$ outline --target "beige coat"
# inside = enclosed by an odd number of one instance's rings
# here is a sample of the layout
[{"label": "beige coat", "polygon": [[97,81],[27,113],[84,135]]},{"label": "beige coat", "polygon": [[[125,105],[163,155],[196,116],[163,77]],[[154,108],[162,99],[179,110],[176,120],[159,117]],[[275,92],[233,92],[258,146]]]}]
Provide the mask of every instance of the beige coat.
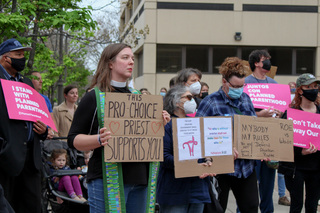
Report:
[{"label": "beige coat", "polygon": [[[53,108],[53,115],[55,124],[58,131],[58,133],[55,133],[54,136],[59,137],[67,137],[68,135],[69,130],[71,126],[73,118],[74,115],[69,112],[65,101],[58,106]],[[76,104],[74,107],[74,110],[76,110],[77,106]]]}]

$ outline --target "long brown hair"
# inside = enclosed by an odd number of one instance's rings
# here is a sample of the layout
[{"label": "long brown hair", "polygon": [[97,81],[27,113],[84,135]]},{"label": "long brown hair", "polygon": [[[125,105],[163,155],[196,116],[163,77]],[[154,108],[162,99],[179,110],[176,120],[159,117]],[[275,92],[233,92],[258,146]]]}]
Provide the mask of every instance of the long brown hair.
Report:
[{"label": "long brown hair", "polygon": [[[302,97],[300,96],[303,96],[299,94],[299,91],[302,90],[302,86],[301,86],[297,88],[295,94],[294,98],[291,103],[290,106],[291,107],[296,108],[294,109],[299,109],[302,101]],[[315,102],[315,103],[318,107],[320,103],[320,99],[319,94]]]},{"label": "long brown hair", "polygon": [[112,91],[113,89],[110,83],[111,81],[111,71],[109,67],[109,63],[115,61],[116,57],[123,49],[127,48],[131,48],[129,45],[121,43],[117,43],[115,44],[111,44],[106,47],[103,51],[100,58],[95,75],[94,74],[90,88],[96,87],[97,85],[99,89],[104,92],[108,91]]}]

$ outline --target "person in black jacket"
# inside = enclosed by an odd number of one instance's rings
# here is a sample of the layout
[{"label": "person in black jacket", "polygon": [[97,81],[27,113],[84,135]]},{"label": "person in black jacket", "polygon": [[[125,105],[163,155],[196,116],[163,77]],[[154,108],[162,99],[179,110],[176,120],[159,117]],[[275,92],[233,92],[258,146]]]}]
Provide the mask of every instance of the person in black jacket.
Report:
[{"label": "person in black jacket", "polygon": [[[41,178],[40,174],[41,160],[40,139],[45,140],[47,136],[47,127],[43,122],[39,121],[35,123],[21,120],[14,120],[9,118],[8,112],[1,83],[0,84],[0,116],[1,118],[0,127],[0,183],[4,190],[4,195],[11,205],[15,212],[32,212],[34,213],[41,212]],[[25,65],[24,51],[32,49],[29,47],[24,47],[15,39],[8,39],[0,45],[0,78],[2,79],[21,82],[33,87],[31,80],[18,73],[23,70]]]},{"label": "person in black jacket", "polygon": [[[100,109],[97,106],[95,90],[90,90],[82,99],[75,113],[74,118],[68,136],[68,143],[69,147],[75,148],[81,151],[88,151],[93,150],[93,154],[89,161],[87,177],[88,185],[88,199],[90,207],[90,212],[105,212],[105,204],[103,187],[102,154],[103,147],[107,145],[112,136],[110,131],[105,127],[99,126],[97,111]],[[92,81],[91,88],[98,87],[101,92],[132,93],[127,86],[127,81],[132,75],[134,64],[134,56],[130,46],[122,43],[112,44],[107,46],[102,53],[100,60],[98,64],[96,73]],[[126,207],[126,213],[134,212],[143,213],[146,208],[147,193],[149,173],[149,163],[140,161],[138,162],[125,162],[121,163],[123,177],[123,181],[117,181],[123,183]],[[163,112],[164,125],[170,120],[170,116],[167,112]]]},{"label": "person in black jacket", "polygon": [[[305,212],[310,213],[316,213],[317,211],[318,200],[320,199],[320,152],[316,146],[310,142],[309,148],[294,147],[294,163],[286,163],[282,162],[280,163],[279,172],[284,174],[287,188],[290,193],[291,200],[290,213],[300,213],[303,207],[304,189],[305,184]],[[319,109],[320,98],[318,97],[319,81],[311,74],[305,73],[298,77],[296,84],[297,87],[294,98],[292,102],[292,108],[308,112],[320,114],[320,107]],[[285,112],[282,118],[287,118],[287,112]]]}]

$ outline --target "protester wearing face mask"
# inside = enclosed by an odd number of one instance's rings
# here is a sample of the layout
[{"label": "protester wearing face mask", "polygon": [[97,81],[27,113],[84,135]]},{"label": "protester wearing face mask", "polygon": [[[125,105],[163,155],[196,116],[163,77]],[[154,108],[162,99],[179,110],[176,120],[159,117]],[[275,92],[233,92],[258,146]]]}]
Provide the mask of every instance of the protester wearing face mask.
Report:
[{"label": "protester wearing face mask", "polygon": [[163,86],[160,90],[160,95],[164,97],[165,97],[166,93],[167,93],[167,89],[164,87]]},{"label": "protester wearing face mask", "polygon": [[195,100],[197,104],[197,108],[198,107],[203,99],[208,96],[209,87],[207,83],[203,82],[200,82],[201,88],[200,93],[198,95],[194,96]]},{"label": "protester wearing face mask", "polygon": [[296,83],[294,82],[289,82],[288,84],[290,87],[291,99],[292,101],[295,95],[296,89]]},{"label": "protester wearing face mask", "polygon": [[[255,50],[250,53],[249,58],[249,64],[252,71],[252,74],[247,77],[246,76],[245,82],[246,84],[251,83],[277,83],[275,80],[267,76],[266,74],[270,71],[271,67],[270,54],[265,50]],[[256,113],[258,117],[272,117],[275,113],[277,117],[281,117],[282,114],[280,110],[274,109],[270,109],[260,110],[256,109]]]},{"label": "protester wearing face mask", "polygon": [[[190,212],[195,213],[203,213],[204,203],[210,203],[209,186],[209,180],[208,176],[214,174],[204,174],[198,177],[182,178],[176,179],[174,175],[174,157],[173,153],[172,120],[165,126],[164,147],[164,162],[161,162],[158,178],[157,191],[157,200],[161,207],[159,211],[166,213],[186,213]],[[187,87],[183,85],[176,85],[167,92],[164,101],[164,108],[172,117],[181,118],[186,117],[186,114],[194,113],[196,109],[196,104],[191,93]],[[211,163],[206,164],[211,166]]]},{"label": "protester wearing face mask", "polygon": [[201,90],[199,96],[202,100],[203,99],[207,96],[209,95],[209,87],[207,83],[203,82],[201,82]]},{"label": "protester wearing face mask", "polygon": [[202,77],[202,73],[198,69],[190,68],[185,68],[178,72],[175,82],[175,86],[179,84],[187,86],[190,92],[193,96],[197,104],[197,108],[201,101],[201,99],[197,97],[200,93],[201,89],[201,86],[200,81]]},{"label": "protester wearing face mask", "polygon": [[[242,60],[236,57],[225,58],[225,60],[219,68],[219,72],[222,76],[222,85],[218,91],[211,94],[201,102],[197,112],[196,117],[217,116],[232,116],[236,114],[252,116],[257,116],[250,98],[246,93],[243,93],[243,88],[245,85],[245,78],[247,71],[245,66],[243,65]],[[228,201],[229,190],[232,190],[239,208],[241,212],[248,213],[257,213],[259,204],[256,173],[254,172],[255,160],[237,159],[238,154],[237,150],[234,150],[235,157],[234,166],[235,173],[217,175],[218,184],[221,190],[219,197],[219,201],[224,211],[226,210]]]},{"label": "protester wearing face mask", "polygon": [[[310,143],[309,148],[294,147],[294,163],[280,162],[279,171],[285,175],[285,180],[287,188],[290,193],[291,200],[290,213],[301,212],[305,197],[305,212],[312,213],[316,213],[318,201],[320,198],[320,152],[314,144]],[[320,81],[315,78],[312,74],[306,73],[299,76],[296,82],[296,90],[294,99],[291,104],[291,107],[298,110],[302,110],[307,112],[320,114],[320,106],[319,108],[320,99],[318,96],[319,85]],[[287,112],[284,112],[283,118],[287,119]]]},{"label": "protester wearing face mask", "polygon": [[[273,196],[275,177],[276,170],[273,168],[269,168],[269,167],[266,162],[256,161],[256,171],[259,185],[260,203],[260,207],[261,213],[267,213],[274,212],[273,200]],[[249,58],[249,64],[251,69],[253,73],[245,78],[245,83],[273,83],[277,84],[277,82],[271,78],[266,75],[271,69],[271,63],[270,61],[271,57],[269,53],[265,50],[255,50],[250,53]],[[285,194],[285,182],[283,176],[278,174],[278,179],[279,195],[278,204],[287,206],[291,204],[289,200]],[[283,113],[277,109],[267,108],[269,109],[255,109],[257,117],[275,117],[279,118]]]},{"label": "protester wearing face mask", "polygon": [[[21,120],[10,119],[4,95],[2,86],[0,81],[0,115],[1,119],[0,126],[0,187],[2,184],[4,195],[9,203],[6,204],[6,210],[0,203],[0,212],[11,212],[10,204],[15,212],[41,212],[41,159],[40,140],[45,140],[47,136],[47,127],[42,121],[33,122]],[[9,39],[0,44],[0,79],[19,82],[34,87],[30,79],[21,75],[20,72],[24,69],[26,60],[25,57],[25,51],[30,51],[32,47],[23,47],[20,42],[15,39]],[[0,201],[3,200],[1,192],[0,194]]]}]

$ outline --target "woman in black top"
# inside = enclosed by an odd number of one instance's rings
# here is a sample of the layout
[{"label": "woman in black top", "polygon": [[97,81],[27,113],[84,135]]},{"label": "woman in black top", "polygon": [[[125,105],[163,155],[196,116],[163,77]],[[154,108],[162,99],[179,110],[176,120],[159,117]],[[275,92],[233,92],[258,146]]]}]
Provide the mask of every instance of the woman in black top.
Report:
[{"label": "woman in black top", "polygon": [[[82,151],[87,151],[94,150],[88,166],[87,181],[88,179],[88,194],[89,198],[90,212],[105,212],[104,193],[103,195],[102,152],[103,146],[108,145],[108,140],[112,137],[110,132],[104,127],[99,127],[97,113],[97,108],[95,91],[91,89],[82,99],[74,116],[68,137],[68,145]],[[134,56],[132,52],[131,47],[125,44],[111,44],[104,49],[99,62],[96,73],[91,84],[91,88],[98,87],[100,91],[107,92],[130,93],[126,83],[127,79],[131,77],[134,65]],[[149,163],[143,162],[136,162],[134,163],[122,163],[124,190],[127,212],[138,212],[140,213],[145,211],[147,187],[148,181]],[[167,112],[163,112],[164,120],[166,124],[171,118]]]},{"label": "woman in black top", "polygon": [[[305,212],[310,213],[316,213],[317,209],[318,201],[320,197],[320,152],[314,144],[310,143],[310,147],[306,148],[294,147],[294,163],[281,163],[280,165],[279,172],[285,173],[285,179],[287,188],[290,193],[291,198],[290,213],[300,213],[302,209],[303,205],[304,183],[306,188]],[[320,100],[318,93],[320,81],[316,80],[312,74],[304,73],[297,80],[297,87],[292,104],[292,108],[308,112],[320,114],[319,104]],[[282,118],[287,118],[287,114],[286,111]]]}]

